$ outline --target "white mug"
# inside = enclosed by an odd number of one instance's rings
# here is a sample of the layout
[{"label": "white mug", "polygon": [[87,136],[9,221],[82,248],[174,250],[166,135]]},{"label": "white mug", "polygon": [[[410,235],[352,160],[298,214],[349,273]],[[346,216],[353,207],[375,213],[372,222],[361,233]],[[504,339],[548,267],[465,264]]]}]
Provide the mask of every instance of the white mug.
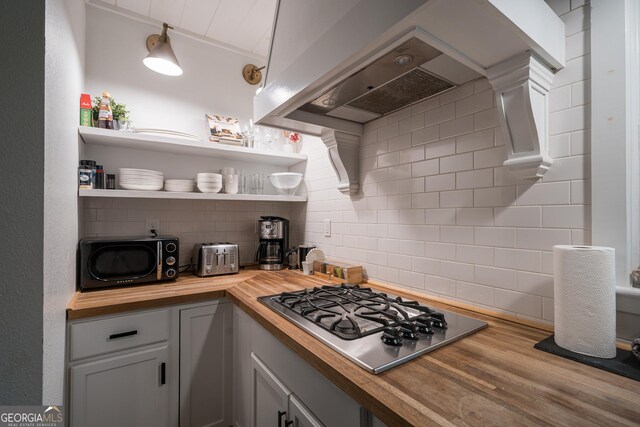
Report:
[{"label": "white mug", "polygon": [[237,194],[238,192],[238,175],[224,175],[223,177],[224,191],[225,193],[230,194]]},{"label": "white mug", "polygon": [[303,270],[303,274],[305,275],[309,275],[313,274],[313,261],[303,261],[302,264]]}]

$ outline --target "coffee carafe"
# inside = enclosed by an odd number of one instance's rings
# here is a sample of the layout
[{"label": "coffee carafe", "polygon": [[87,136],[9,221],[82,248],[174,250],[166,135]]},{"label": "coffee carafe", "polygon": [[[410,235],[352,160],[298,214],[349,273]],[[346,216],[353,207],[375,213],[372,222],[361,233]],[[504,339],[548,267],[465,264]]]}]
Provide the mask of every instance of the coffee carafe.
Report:
[{"label": "coffee carafe", "polygon": [[287,263],[286,257],[289,241],[289,221],[284,218],[273,216],[261,216],[260,222],[260,238],[256,254],[256,262],[258,262],[260,270],[280,270],[284,269]]}]

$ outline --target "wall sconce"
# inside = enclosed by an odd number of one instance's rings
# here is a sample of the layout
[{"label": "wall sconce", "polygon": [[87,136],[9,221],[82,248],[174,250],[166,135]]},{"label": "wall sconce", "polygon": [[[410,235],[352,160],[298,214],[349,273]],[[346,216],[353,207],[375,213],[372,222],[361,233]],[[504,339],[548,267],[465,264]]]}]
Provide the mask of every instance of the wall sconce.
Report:
[{"label": "wall sconce", "polygon": [[255,85],[261,82],[262,76],[261,70],[265,68],[265,66],[259,68],[255,65],[251,64],[247,64],[243,69],[242,73],[244,78],[246,82],[252,85]]},{"label": "wall sconce", "polygon": [[160,35],[154,34],[150,35],[146,41],[146,45],[149,52],[148,56],[143,61],[145,66],[154,71],[165,75],[174,76],[178,76],[183,74],[183,70],[180,66],[171,46],[169,37],[166,30],[174,28],[163,22],[163,30]]}]

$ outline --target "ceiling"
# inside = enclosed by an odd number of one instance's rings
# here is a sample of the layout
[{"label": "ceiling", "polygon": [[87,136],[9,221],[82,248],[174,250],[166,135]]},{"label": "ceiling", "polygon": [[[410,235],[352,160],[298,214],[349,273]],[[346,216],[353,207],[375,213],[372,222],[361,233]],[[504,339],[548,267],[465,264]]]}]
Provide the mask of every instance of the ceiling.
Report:
[{"label": "ceiling", "polygon": [[277,0],[86,0],[91,4],[104,7],[136,18],[159,22],[165,22],[175,27],[178,32],[197,37],[209,42],[244,53],[267,58],[268,51]]}]

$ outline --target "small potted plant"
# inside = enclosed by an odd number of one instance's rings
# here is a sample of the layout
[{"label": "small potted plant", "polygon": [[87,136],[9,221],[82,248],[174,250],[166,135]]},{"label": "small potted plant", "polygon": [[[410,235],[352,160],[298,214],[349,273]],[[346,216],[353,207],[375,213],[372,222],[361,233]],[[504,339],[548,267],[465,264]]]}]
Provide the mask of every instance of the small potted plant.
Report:
[{"label": "small potted plant", "polygon": [[[114,126],[114,130],[118,130],[122,128],[123,123],[129,121],[129,110],[126,109],[126,104],[118,104],[113,97],[111,99],[111,107],[113,116]],[[98,121],[100,101],[103,99],[99,96],[94,97],[92,110],[93,116],[93,122],[94,127],[98,127],[97,121]]]}]

